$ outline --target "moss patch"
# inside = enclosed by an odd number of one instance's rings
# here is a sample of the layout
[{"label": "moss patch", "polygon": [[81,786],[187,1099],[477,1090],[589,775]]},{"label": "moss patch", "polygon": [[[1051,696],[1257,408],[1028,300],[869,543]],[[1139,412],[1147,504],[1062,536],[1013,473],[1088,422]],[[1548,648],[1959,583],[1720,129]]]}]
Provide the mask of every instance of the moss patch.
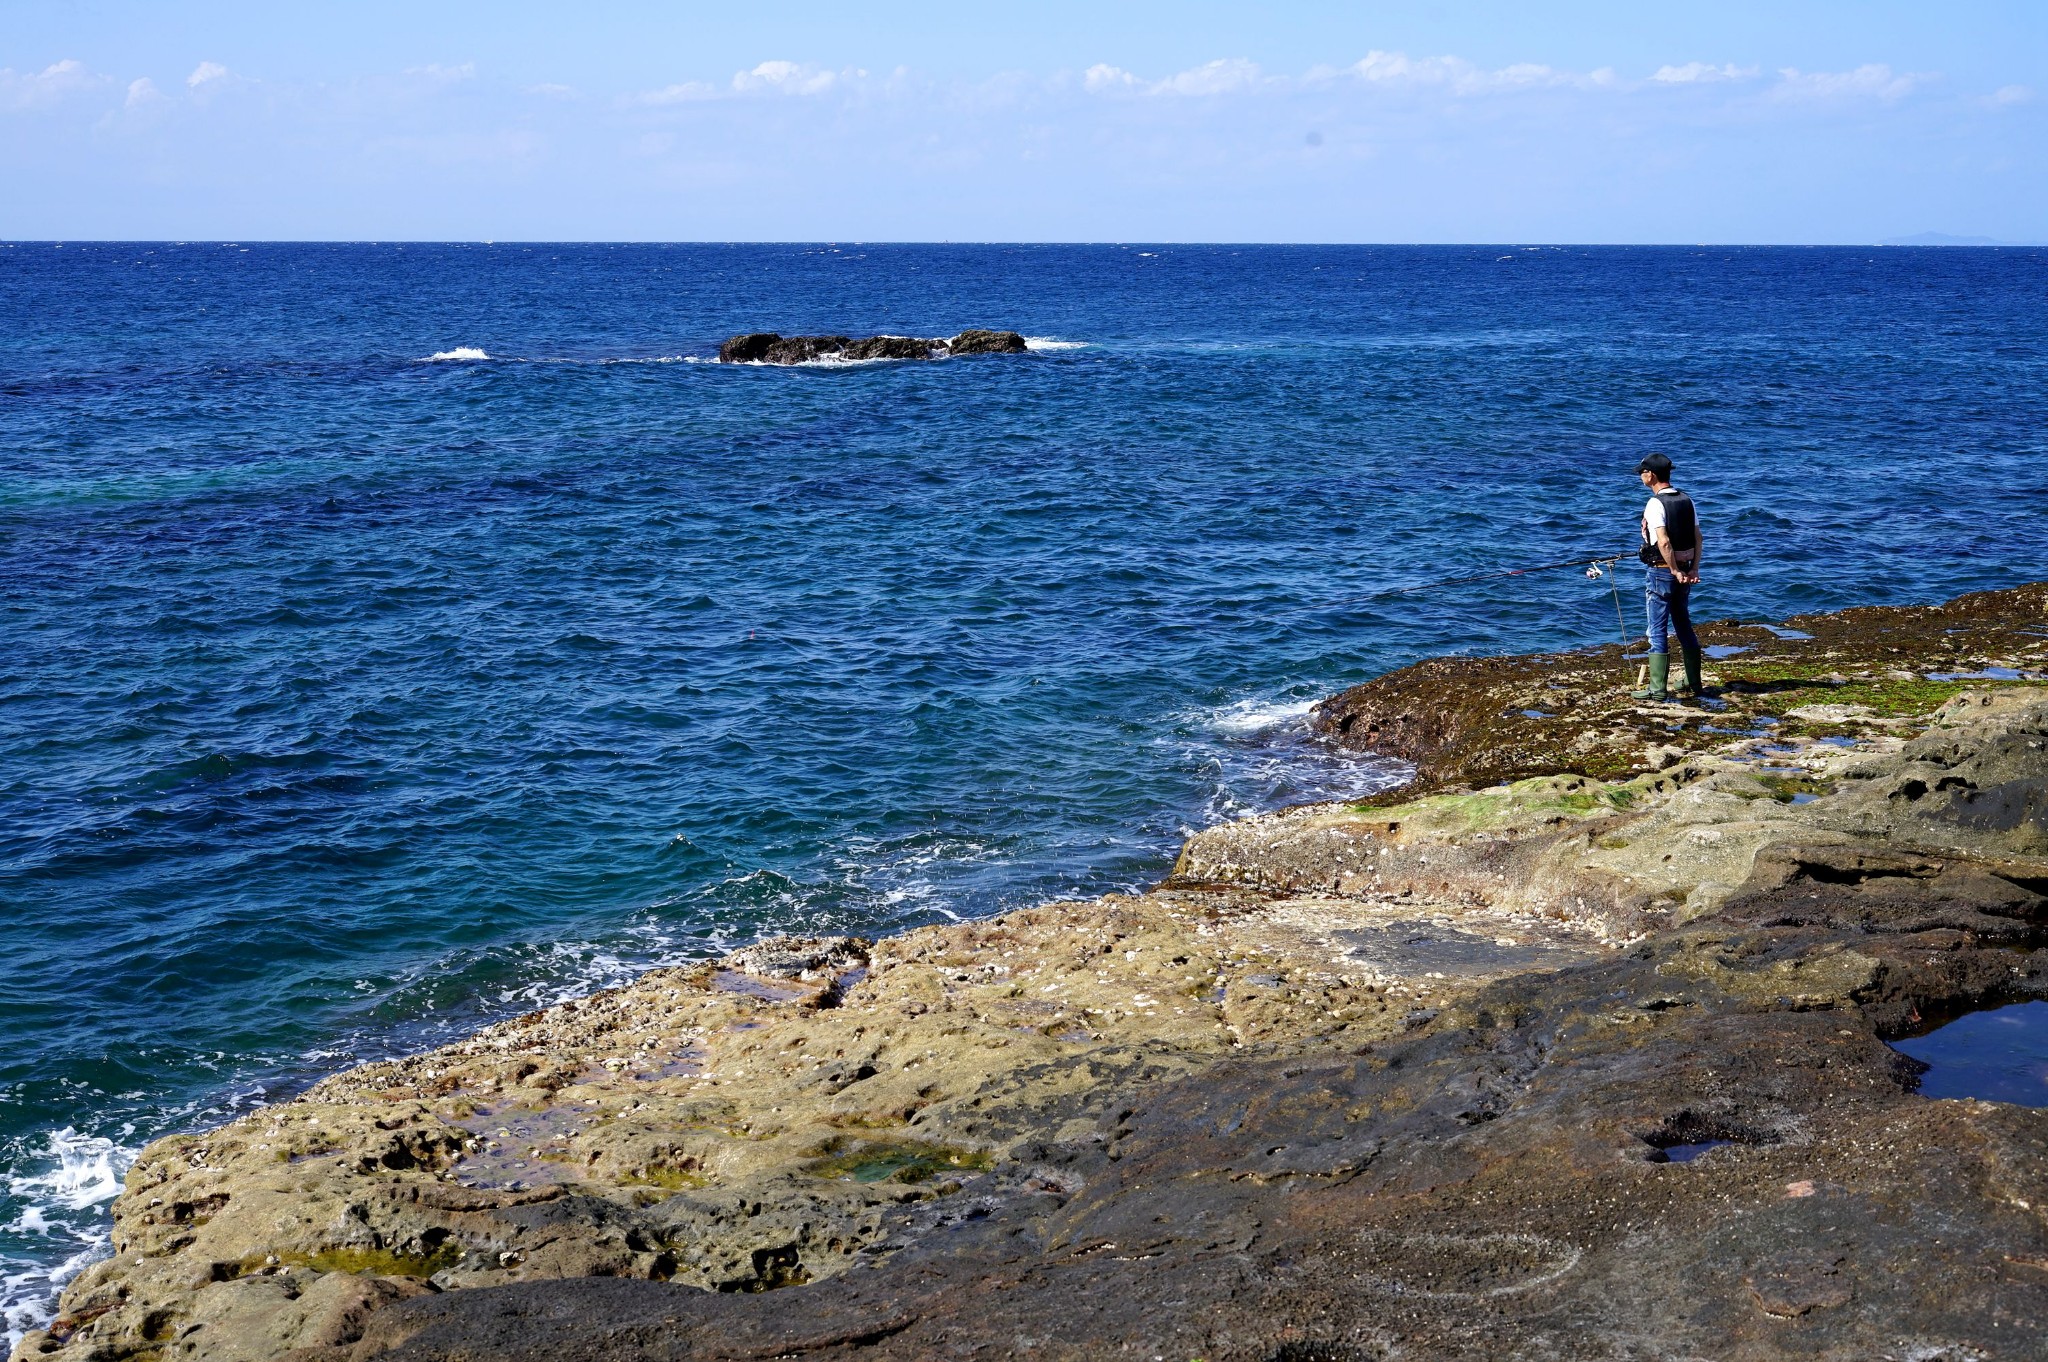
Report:
[{"label": "moss patch", "polygon": [[867,1183],[887,1181],[910,1184],[926,1182],[943,1175],[984,1171],[992,1166],[994,1160],[986,1153],[933,1144],[913,1143],[833,1142],[823,1155],[806,1166],[805,1171],[815,1176]]},{"label": "moss patch", "polygon": [[1983,679],[1932,681],[1919,677],[1845,674],[1840,667],[1822,663],[1780,663],[1725,668],[1723,675],[1723,696],[1769,696],[1774,704],[1786,709],[1813,703],[1863,706],[1876,718],[1915,718],[1925,716],[1963,691],[2036,686],[2042,682]]},{"label": "moss patch", "polygon": [[374,1248],[339,1247],[312,1254],[286,1253],[279,1255],[281,1261],[323,1273],[341,1272],[356,1275],[429,1277],[452,1266],[462,1258],[464,1251],[459,1243],[448,1239],[425,1253],[406,1253]]},{"label": "moss patch", "polygon": [[1761,774],[1753,777],[1772,798],[1785,803],[1793,802],[1798,795],[1808,795],[1816,797],[1830,793],[1833,788],[1833,783],[1805,776],[1790,776],[1771,774]]}]

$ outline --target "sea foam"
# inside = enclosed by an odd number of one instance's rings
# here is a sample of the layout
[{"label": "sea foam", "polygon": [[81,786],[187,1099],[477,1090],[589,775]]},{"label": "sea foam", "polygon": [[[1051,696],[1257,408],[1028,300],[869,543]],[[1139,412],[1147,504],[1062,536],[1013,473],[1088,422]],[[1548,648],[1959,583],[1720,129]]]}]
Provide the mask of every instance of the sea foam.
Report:
[{"label": "sea foam", "polygon": [[[28,1330],[46,1323],[53,1315],[56,1295],[73,1276],[107,1253],[111,1242],[110,1225],[100,1206],[121,1193],[124,1175],[138,1152],[105,1137],[85,1135],[69,1126],[49,1133],[42,1148],[24,1160],[30,1167],[5,1179],[5,1203],[16,1215],[0,1228],[0,1347],[11,1349]],[[31,1235],[57,1249],[19,1257],[20,1238]]]},{"label": "sea foam", "polygon": [[421,362],[472,362],[489,360],[491,356],[481,348],[465,346],[460,346],[453,349],[435,353],[424,358]]},{"label": "sea foam", "polygon": [[1216,731],[1229,734],[1251,734],[1261,732],[1305,717],[1317,702],[1311,699],[1287,700],[1244,699],[1208,712],[1197,721]]}]

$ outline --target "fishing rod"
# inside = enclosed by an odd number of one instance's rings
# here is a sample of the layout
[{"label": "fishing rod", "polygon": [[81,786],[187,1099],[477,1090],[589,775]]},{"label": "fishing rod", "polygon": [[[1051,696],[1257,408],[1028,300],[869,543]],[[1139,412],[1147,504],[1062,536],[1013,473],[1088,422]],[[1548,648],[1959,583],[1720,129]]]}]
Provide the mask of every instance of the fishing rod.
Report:
[{"label": "fishing rod", "polygon": [[1581,558],[1458,577],[1387,589],[1371,594],[1308,607],[1312,611],[1335,609],[1348,605],[1478,582],[1500,580],[1567,568],[1583,568],[1588,579],[1608,578],[1617,620],[1617,626],[1624,655],[1631,644],[1619,594],[1617,565],[1632,555],[1614,554]]}]

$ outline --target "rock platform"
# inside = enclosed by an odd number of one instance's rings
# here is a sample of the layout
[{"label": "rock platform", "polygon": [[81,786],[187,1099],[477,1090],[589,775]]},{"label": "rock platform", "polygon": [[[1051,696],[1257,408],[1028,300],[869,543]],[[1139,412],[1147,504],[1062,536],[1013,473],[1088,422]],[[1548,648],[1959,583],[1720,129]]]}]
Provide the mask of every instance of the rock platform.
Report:
[{"label": "rock platform", "polygon": [[[334,1075],[296,1099],[145,1150],[115,1208],[115,1256],[85,1271],[15,1358],[454,1362],[458,1359],[988,1358],[1355,1362],[1365,1359],[1983,1359],[2048,1357],[2048,1110],[1917,1094],[1918,1065],[1885,1043],[1971,1009],[2048,996],[2048,692],[2037,681],[2048,588],[2033,586],[1886,617],[1875,657],[1802,620],[1812,652],[1721,662],[1725,709],[1633,706],[1598,656],[1423,663],[1325,705],[1324,723],[1378,724],[1437,685],[1452,723],[1400,735],[1424,779],[1390,800],[1285,810],[1196,833],[1159,889],[866,940],[782,939],[503,1023],[439,1051]],[[1541,751],[1483,721],[1578,667],[1581,746],[1546,727]]]}]

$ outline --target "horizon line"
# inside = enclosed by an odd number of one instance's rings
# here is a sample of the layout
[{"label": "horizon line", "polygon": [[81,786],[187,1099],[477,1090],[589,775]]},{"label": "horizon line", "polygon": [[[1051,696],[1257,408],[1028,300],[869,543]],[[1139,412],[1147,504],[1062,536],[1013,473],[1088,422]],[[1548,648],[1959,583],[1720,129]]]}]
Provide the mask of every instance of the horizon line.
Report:
[{"label": "horizon line", "polygon": [[1503,240],[1421,241],[1275,241],[1129,238],[1113,239],[1054,238],[1023,240],[848,238],[669,238],[635,237],[595,238],[348,237],[0,237],[0,247],[180,245],[219,246],[281,245],[372,246],[833,246],[1125,247],[1129,246],[1275,248],[1602,249],[1979,249],[2048,249],[2048,241],[2010,241],[1963,237],[1940,239],[1947,234],[1925,233],[1874,241],[1584,241]]}]

